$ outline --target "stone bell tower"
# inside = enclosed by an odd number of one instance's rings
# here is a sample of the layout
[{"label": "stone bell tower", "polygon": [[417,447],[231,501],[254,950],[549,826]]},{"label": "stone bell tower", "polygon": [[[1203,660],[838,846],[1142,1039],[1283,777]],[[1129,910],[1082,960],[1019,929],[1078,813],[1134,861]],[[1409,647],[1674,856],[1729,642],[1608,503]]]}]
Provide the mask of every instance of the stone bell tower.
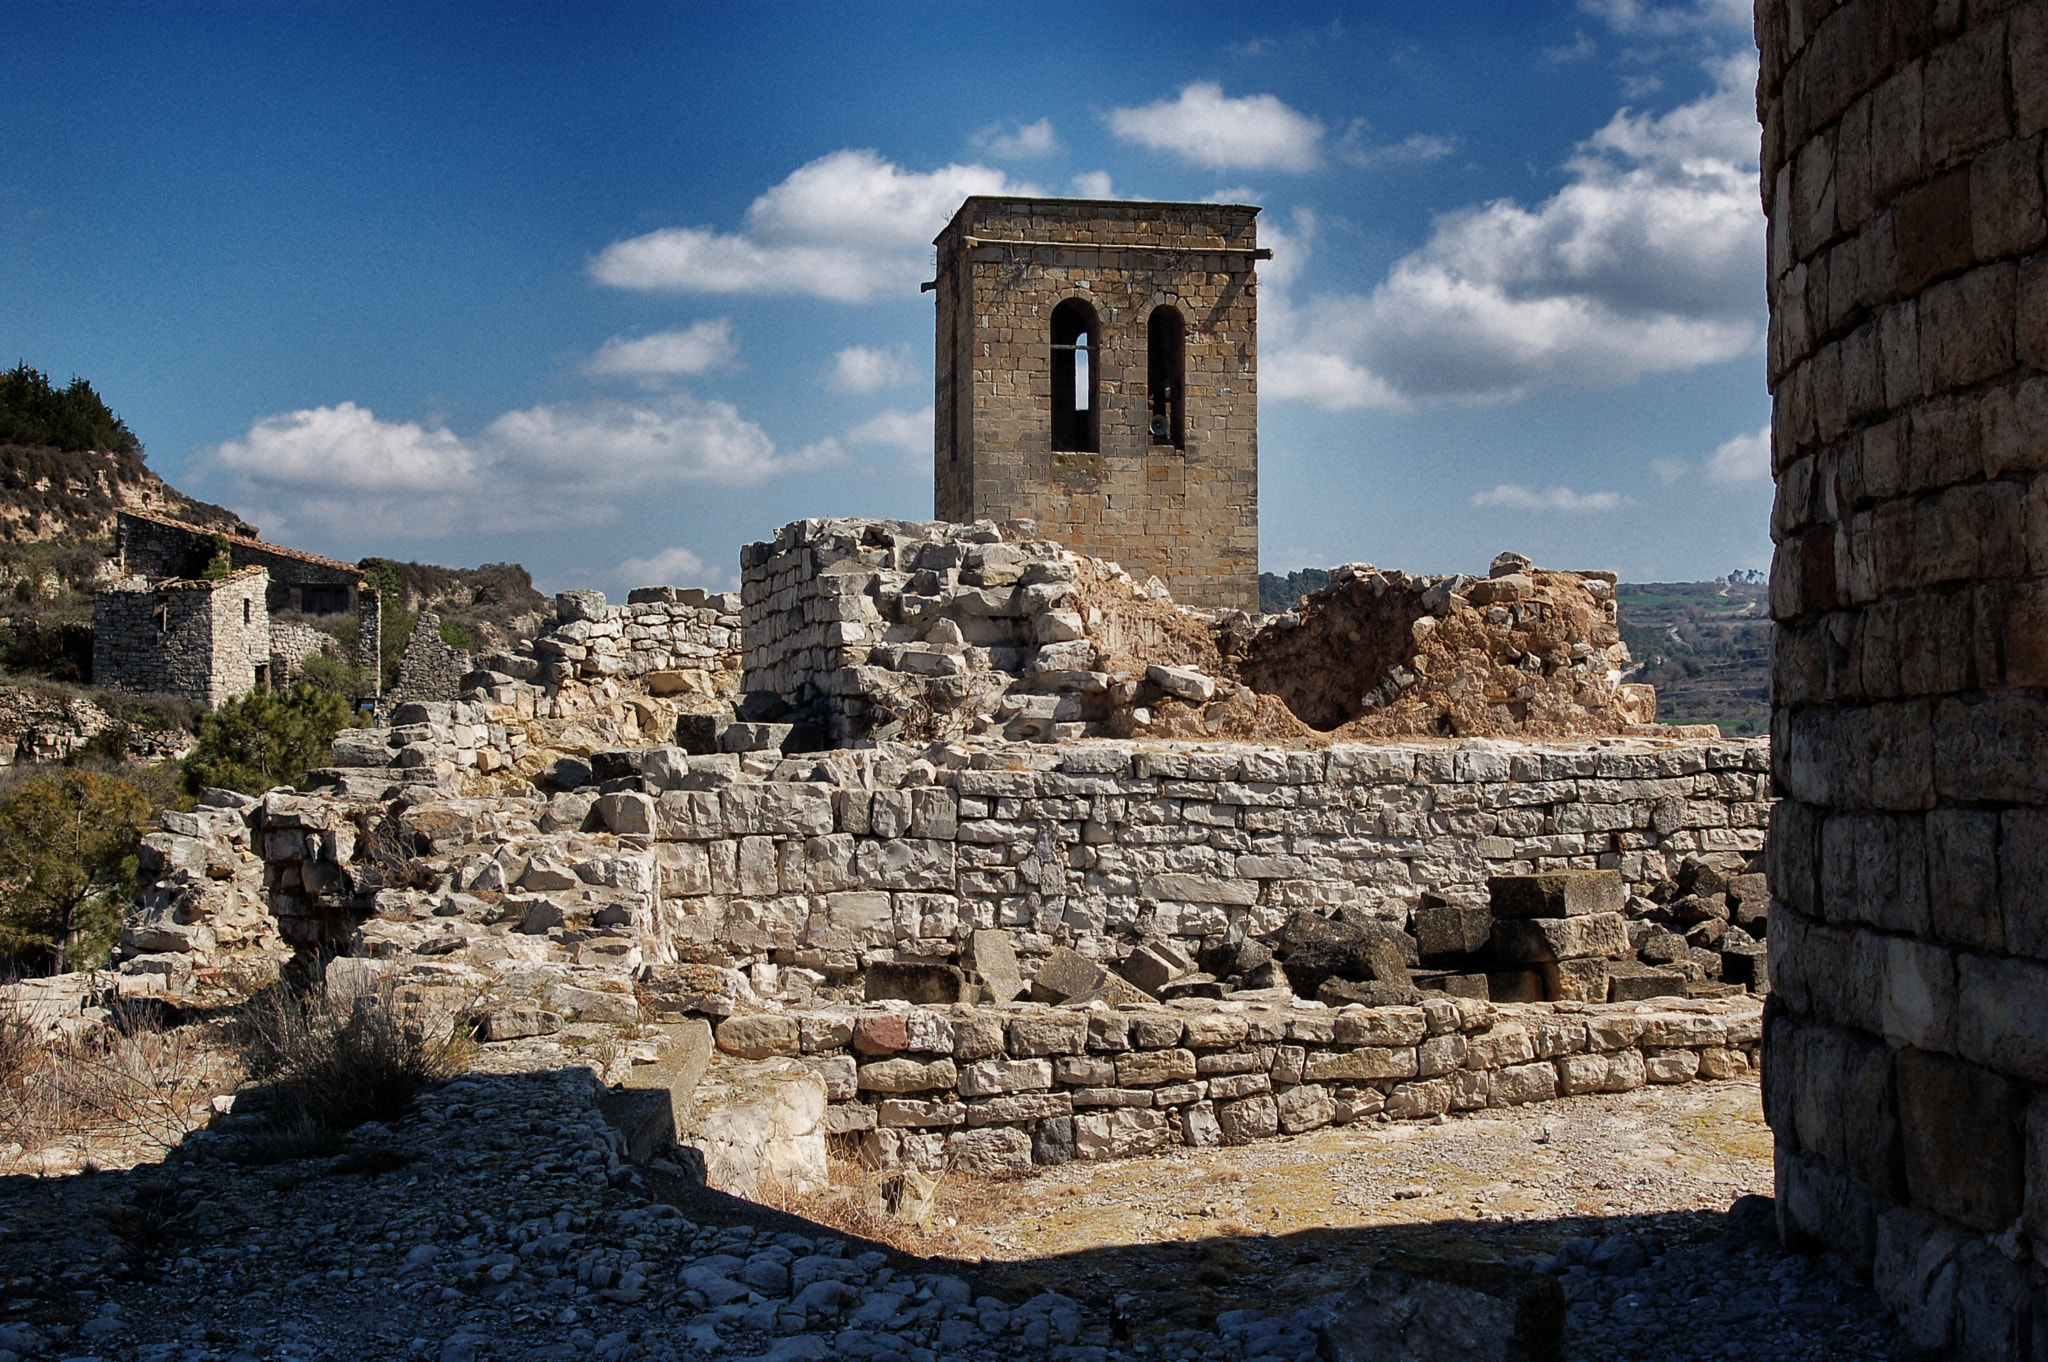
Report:
[{"label": "stone bell tower", "polygon": [[1088,555],[1116,560],[1137,577],[1160,576],[1180,603],[1210,608],[1258,609],[1256,275],[1256,206],[972,197],[937,240],[935,455],[936,514],[942,520],[1035,518],[1046,536]]}]

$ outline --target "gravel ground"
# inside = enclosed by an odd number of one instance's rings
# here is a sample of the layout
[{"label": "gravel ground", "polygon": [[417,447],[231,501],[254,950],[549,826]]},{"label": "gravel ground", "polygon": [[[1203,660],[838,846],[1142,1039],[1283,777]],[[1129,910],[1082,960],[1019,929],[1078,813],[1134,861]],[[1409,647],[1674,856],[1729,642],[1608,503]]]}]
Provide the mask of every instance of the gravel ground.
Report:
[{"label": "gravel ground", "polygon": [[1891,1331],[1872,1295],[1825,1259],[1785,1255],[1768,1236],[1768,1204],[1734,1198],[1768,1188],[1769,1148],[1751,1084],[1686,1085],[1421,1126],[1363,1126],[1245,1148],[1059,1169],[1010,1185],[949,1180],[941,1194],[942,1230],[913,1257],[717,1194],[640,1180],[593,1109],[588,1071],[470,1075],[427,1096],[395,1128],[363,1127],[342,1153],[266,1166],[236,1162],[234,1135],[203,1133],[164,1163],[63,1178],[0,1178],[0,1357],[228,1362],[241,1359],[812,1358],[1312,1358],[1325,1299],[1383,1247],[1443,1248],[1529,1262],[1564,1279],[1571,1358],[1889,1358]]}]

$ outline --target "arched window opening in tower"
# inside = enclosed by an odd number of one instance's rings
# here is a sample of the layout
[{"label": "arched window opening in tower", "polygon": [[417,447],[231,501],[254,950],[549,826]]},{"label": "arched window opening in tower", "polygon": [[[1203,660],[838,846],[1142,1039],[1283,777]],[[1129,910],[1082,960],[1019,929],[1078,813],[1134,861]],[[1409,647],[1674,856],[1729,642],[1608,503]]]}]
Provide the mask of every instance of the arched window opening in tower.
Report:
[{"label": "arched window opening in tower", "polygon": [[1099,332],[1095,310],[1083,299],[1067,299],[1055,308],[1051,318],[1052,448],[1058,451],[1099,452],[1099,417],[1097,397],[1097,353]]},{"label": "arched window opening in tower", "polygon": [[1185,322],[1180,312],[1169,304],[1154,308],[1148,321],[1149,442],[1154,445],[1168,445],[1177,449],[1185,448],[1184,393],[1185,367]]}]

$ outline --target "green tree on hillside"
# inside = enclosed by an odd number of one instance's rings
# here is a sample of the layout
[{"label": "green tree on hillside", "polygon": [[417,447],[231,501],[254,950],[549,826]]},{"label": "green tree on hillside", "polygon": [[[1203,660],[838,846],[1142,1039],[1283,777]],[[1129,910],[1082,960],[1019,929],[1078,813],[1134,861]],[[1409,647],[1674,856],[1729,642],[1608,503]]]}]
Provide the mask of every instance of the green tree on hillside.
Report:
[{"label": "green tree on hillside", "polygon": [[128,781],[77,769],[32,776],[0,804],[0,954],[17,958],[41,954],[58,974],[76,964],[98,961],[119,931],[123,905],[134,888],[137,846],[152,805],[146,794]]},{"label": "green tree on hillside", "polygon": [[284,695],[262,688],[201,718],[197,744],[182,766],[187,791],[196,794],[210,786],[254,794],[301,781],[308,769],[327,762],[335,733],[352,722],[351,704],[345,697],[298,682]]},{"label": "green tree on hillside", "polygon": [[87,380],[75,376],[67,388],[54,388],[47,375],[21,362],[13,370],[0,373],[0,443],[27,446],[48,446],[69,451],[96,449],[140,455],[141,444],[121,419],[114,415]]}]

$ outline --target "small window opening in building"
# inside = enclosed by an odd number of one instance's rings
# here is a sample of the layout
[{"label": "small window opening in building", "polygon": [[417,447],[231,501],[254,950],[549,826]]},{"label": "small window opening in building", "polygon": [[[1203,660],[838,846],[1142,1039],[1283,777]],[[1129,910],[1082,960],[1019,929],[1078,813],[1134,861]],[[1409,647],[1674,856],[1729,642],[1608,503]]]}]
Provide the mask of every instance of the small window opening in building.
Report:
[{"label": "small window opening in building", "polygon": [[269,689],[269,665],[260,663],[255,665],[254,672],[255,686],[259,689]]},{"label": "small window opening in building", "polygon": [[1096,389],[1098,365],[1094,361],[1098,328],[1095,310],[1083,299],[1068,299],[1057,306],[1051,317],[1052,385],[1052,448],[1061,451],[1097,452],[1099,448],[1099,415]]},{"label": "small window opening in building", "polygon": [[1184,395],[1185,365],[1185,322],[1179,311],[1172,306],[1160,306],[1151,313],[1148,327],[1149,441],[1155,445],[1169,445],[1175,449],[1185,448]]},{"label": "small window opening in building", "polygon": [[249,600],[245,599],[241,602],[242,608],[243,622],[246,626],[252,623],[252,604]]}]

